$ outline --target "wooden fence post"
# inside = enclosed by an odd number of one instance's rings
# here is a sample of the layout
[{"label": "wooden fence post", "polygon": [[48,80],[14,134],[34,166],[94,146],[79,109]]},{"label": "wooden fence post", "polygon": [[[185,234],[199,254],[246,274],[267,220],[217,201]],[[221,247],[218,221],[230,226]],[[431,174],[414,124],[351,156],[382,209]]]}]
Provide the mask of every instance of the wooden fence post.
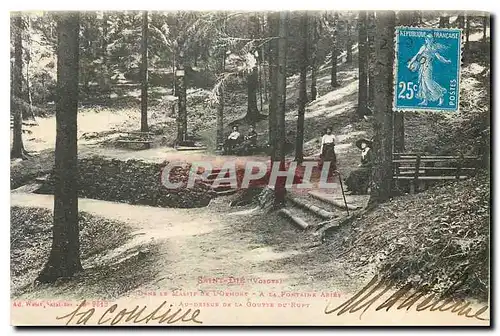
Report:
[{"label": "wooden fence post", "polygon": [[418,153],[416,158],[415,171],[413,183],[410,186],[410,193],[413,194],[418,191],[418,180],[420,167],[421,155],[422,154]]}]

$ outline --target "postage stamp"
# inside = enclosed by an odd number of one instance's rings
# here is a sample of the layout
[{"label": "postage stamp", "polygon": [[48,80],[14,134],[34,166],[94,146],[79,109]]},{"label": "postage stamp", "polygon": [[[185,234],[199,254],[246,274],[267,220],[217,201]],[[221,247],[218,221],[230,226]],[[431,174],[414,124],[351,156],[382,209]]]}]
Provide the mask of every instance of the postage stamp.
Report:
[{"label": "postage stamp", "polygon": [[397,111],[416,111],[420,110],[458,112],[459,108],[461,51],[461,29],[426,28],[414,27],[396,27],[395,68],[394,80],[395,80],[393,109]]}]

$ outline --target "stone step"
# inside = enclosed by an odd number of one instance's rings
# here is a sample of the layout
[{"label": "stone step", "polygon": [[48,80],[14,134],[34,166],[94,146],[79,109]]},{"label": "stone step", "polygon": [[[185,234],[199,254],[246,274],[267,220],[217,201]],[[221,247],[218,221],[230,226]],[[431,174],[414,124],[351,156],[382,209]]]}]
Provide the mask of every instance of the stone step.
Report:
[{"label": "stone step", "polygon": [[196,147],[190,146],[179,146],[175,148],[177,149],[175,150],[180,151],[190,151],[201,150],[205,150],[208,148],[205,146]]},{"label": "stone step", "polygon": [[314,161],[319,162],[320,160],[319,156],[307,156],[303,157],[303,162],[308,161]]},{"label": "stone step", "polygon": [[[333,196],[327,194],[311,191],[308,194],[314,198],[326,203],[330,204],[338,208],[343,209],[345,210],[346,208],[345,204],[343,200],[338,200],[333,198]],[[352,210],[356,210],[361,208],[360,206],[349,204],[347,204],[347,209]]]},{"label": "stone step", "polygon": [[[202,180],[202,181],[198,183],[200,183],[208,187],[213,187],[214,184],[216,180]],[[231,185],[231,182],[229,181],[222,181],[217,184],[220,186]]]},{"label": "stone step", "polygon": [[30,183],[22,186],[15,189],[11,190],[12,192],[29,193],[33,193],[37,191],[42,185],[42,183],[36,182],[34,183]]},{"label": "stone step", "polygon": [[213,173],[209,174],[205,180],[208,181],[212,181],[216,179],[218,175],[218,173],[211,172]]},{"label": "stone step", "polygon": [[219,185],[217,187],[211,186],[212,190],[217,191],[215,192],[226,191],[231,189],[235,189],[236,191],[236,188],[233,188],[231,184],[223,184]]},{"label": "stone step", "polygon": [[41,176],[35,178],[35,182],[39,183],[43,183],[47,182],[47,181],[49,178],[49,174]]},{"label": "stone step", "polygon": [[[214,172],[215,168],[207,177],[205,180],[206,181],[212,181],[216,179],[217,178],[220,171],[220,169],[216,169],[218,170]],[[227,173],[222,177],[229,177],[229,173]]]},{"label": "stone step", "polygon": [[311,204],[307,202],[302,199],[296,197],[292,197],[288,195],[287,198],[292,204],[302,209],[310,212],[324,220],[328,220],[336,217],[336,214],[333,213],[315,205]]},{"label": "stone step", "polygon": [[231,195],[237,192],[239,190],[235,189],[227,189],[229,190],[221,191],[216,191],[216,194],[219,196],[226,196]]},{"label": "stone step", "polygon": [[285,209],[280,209],[279,212],[279,214],[289,220],[300,228],[304,230],[310,227],[312,225],[310,225],[303,219],[299,217],[292,214],[289,210]]},{"label": "stone step", "polygon": [[[24,121],[22,123],[23,126],[38,126],[38,123],[34,122]],[[12,128],[13,126],[13,120],[11,120],[10,125]]]}]

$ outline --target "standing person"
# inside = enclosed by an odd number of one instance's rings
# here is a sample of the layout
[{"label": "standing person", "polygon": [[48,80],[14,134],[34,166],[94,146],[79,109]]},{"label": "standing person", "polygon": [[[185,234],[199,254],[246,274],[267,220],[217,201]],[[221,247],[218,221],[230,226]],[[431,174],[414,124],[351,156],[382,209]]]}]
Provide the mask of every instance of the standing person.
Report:
[{"label": "standing person", "polygon": [[321,145],[321,153],[320,157],[322,162],[329,161],[330,163],[330,172],[337,170],[336,160],[336,156],[334,146],[335,148],[335,137],[332,133],[332,128],[327,126],[325,134],[322,136]]},{"label": "standing person", "polygon": [[365,139],[360,139],[356,141],[356,145],[361,151],[361,163],[358,168],[352,171],[346,181],[346,185],[352,194],[367,194],[370,186],[371,175],[371,171],[373,164],[373,158],[372,141]]}]

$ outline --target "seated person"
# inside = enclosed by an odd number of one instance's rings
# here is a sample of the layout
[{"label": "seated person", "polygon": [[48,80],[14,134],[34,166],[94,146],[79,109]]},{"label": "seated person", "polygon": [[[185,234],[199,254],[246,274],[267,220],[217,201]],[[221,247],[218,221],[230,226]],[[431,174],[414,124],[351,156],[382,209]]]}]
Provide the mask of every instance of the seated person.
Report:
[{"label": "seated person", "polygon": [[233,151],[234,146],[235,146],[241,142],[241,135],[239,131],[238,130],[238,126],[233,126],[233,130],[229,135],[225,141],[224,146],[225,152],[229,153]]},{"label": "seated person", "polygon": [[361,154],[361,163],[358,167],[364,167],[371,168],[373,159],[373,154],[371,149],[372,145],[372,142],[368,140],[364,139],[361,139],[356,142],[356,146],[362,151]]},{"label": "seated person", "polygon": [[361,139],[356,141],[356,145],[361,151],[361,163],[356,170],[352,171],[346,181],[346,185],[350,191],[354,194],[366,194],[370,185],[371,177],[371,170],[373,161],[373,157],[372,142],[366,139]]}]

